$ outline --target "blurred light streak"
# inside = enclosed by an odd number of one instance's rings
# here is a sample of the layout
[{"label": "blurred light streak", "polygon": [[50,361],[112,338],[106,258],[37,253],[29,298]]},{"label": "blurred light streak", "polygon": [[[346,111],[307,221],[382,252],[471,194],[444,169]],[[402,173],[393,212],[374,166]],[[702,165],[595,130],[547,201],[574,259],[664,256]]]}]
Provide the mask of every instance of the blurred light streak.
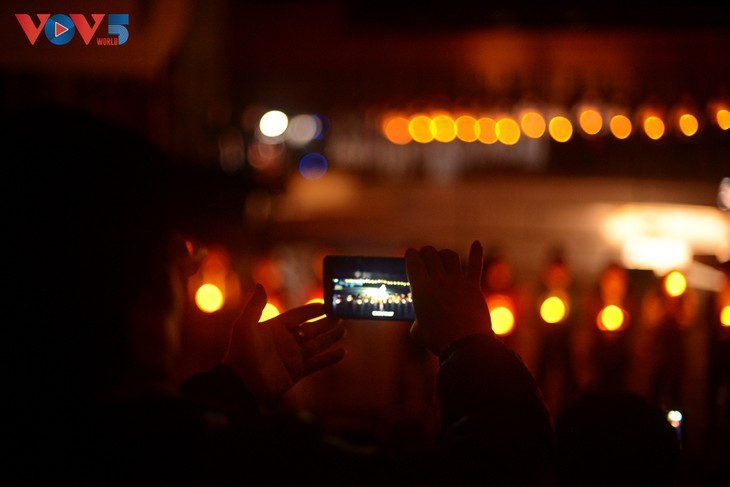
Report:
[{"label": "blurred light streak", "polygon": [[195,303],[201,311],[208,313],[212,313],[219,310],[223,305],[225,300],[222,290],[215,285],[207,282],[199,287],[195,294]]},{"label": "blurred light streak", "polygon": [[610,118],[609,126],[611,133],[617,138],[622,140],[628,138],[632,131],[632,124],[630,119],[625,115],[621,114],[617,114]]},{"label": "blurred light streak", "polygon": [[546,122],[543,116],[539,112],[532,110],[527,110],[520,116],[520,124],[522,131],[527,137],[535,139],[542,137],[546,130]]},{"label": "blurred light streak", "polygon": [[572,137],[573,127],[569,119],[561,115],[552,117],[548,125],[548,131],[553,139],[558,142],[567,142]]},{"label": "blurred light streak", "polygon": [[399,145],[405,145],[413,140],[409,130],[409,119],[404,116],[396,115],[389,115],[383,120],[382,129],[383,133],[390,142]]},{"label": "blurred light streak", "polygon": [[646,135],[653,140],[658,140],[664,135],[665,131],[665,125],[662,119],[655,115],[650,115],[645,118],[643,122],[643,128]]},{"label": "blurred light streak", "polygon": [[280,313],[279,307],[271,302],[267,302],[263,310],[262,311],[261,316],[258,323],[261,323],[271,319],[279,315]]},{"label": "blurred light streak", "polygon": [[280,136],[285,133],[288,126],[288,117],[284,112],[277,110],[272,110],[265,113],[261,118],[259,122],[259,129],[262,135],[266,137],[273,138]]},{"label": "blurred light streak", "polygon": [[597,317],[597,326],[603,331],[616,331],[622,328],[625,322],[625,310],[618,306],[613,304],[609,304],[600,311]]},{"label": "blurred light streak", "polygon": [[496,127],[496,121],[489,117],[482,117],[477,120],[477,137],[479,141],[485,144],[493,144],[497,142]]},{"label": "blurred light streak", "polygon": [[444,143],[453,141],[456,137],[456,126],[454,120],[449,115],[443,114],[432,117],[430,124],[430,130],[433,137],[436,140]]},{"label": "blurred light streak", "polygon": [[497,138],[500,142],[506,145],[515,145],[519,140],[521,135],[521,131],[518,123],[510,117],[503,117],[496,122],[495,131]]},{"label": "blurred light streak", "polygon": [[670,271],[665,277],[663,281],[663,288],[667,295],[671,297],[679,297],[686,291],[688,283],[683,273],[679,271]]},{"label": "blurred light streak", "polygon": [[693,115],[689,113],[685,113],[680,116],[678,124],[680,129],[681,133],[688,137],[695,135],[698,131],[699,125],[697,118]]},{"label": "blurred light streak", "polygon": [[595,135],[599,133],[603,126],[603,119],[600,113],[594,108],[587,108],[581,109],[579,116],[579,125],[584,132],[589,135]]},{"label": "blurred light streak", "polygon": [[555,295],[553,295],[546,298],[542,303],[540,307],[540,316],[546,323],[553,324],[564,321],[568,314],[568,306],[565,299]]},{"label": "blurred light streak", "polygon": [[296,148],[305,146],[317,137],[321,131],[321,122],[319,118],[315,116],[307,114],[301,114],[294,116],[289,122],[285,134],[287,143]]},{"label": "blurred light streak", "polygon": [[409,132],[413,140],[420,143],[427,143],[433,141],[433,134],[431,130],[431,118],[423,114],[416,114],[409,120]]},{"label": "blurred light streak", "polygon": [[305,179],[312,180],[321,178],[327,172],[328,166],[328,161],[321,153],[307,153],[300,159],[299,168],[299,172]]},{"label": "blurred light streak", "polygon": [[468,115],[461,115],[455,120],[456,132],[457,138],[464,142],[473,142],[477,140],[479,133],[479,128],[477,124],[477,120],[472,116]]},{"label": "blurred light streak", "polygon": [[625,259],[637,268],[652,268],[658,272],[684,268],[692,258],[692,254],[716,255],[721,262],[730,249],[730,222],[720,209],[711,206],[650,203],[630,203],[618,207],[606,217],[602,223],[602,233],[606,240],[623,248]]}]

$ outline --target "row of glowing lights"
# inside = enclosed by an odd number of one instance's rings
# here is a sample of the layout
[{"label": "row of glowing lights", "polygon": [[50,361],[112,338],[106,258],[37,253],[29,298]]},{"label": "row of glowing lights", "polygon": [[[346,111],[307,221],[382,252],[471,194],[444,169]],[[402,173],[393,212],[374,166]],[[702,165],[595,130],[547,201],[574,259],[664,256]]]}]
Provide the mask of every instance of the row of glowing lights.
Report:
[{"label": "row of glowing lights", "polygon": [[[515,322],[514,307],[509,298],[503,295],[495,294],[486,297],[490,313],[493,331],[498,335],[503,336],[508,335],[513,331]],[[540,306],[540,315],[547,324],[556,324],[565,320],[569,314],[569,307],[568,300],[564,293],[554,292],[543,300]],[[225,295],[219,287],[209,282],[200,286],[195,293],[195,301],[200,310],[207,313],[212,313],[222,308],[225,302]],[[627,312],[617,304],[608,304],[597,314],[597,325],[600,330],[610,332],[620,330],[626,322]],[[663,282],[665,291],[670,297],[679,297],[687,290],[687,279],[680,271],[672,271],[666,275]],[[273,318],[281,313],[279,307],[268,301],[263,311],[259,321],[263,322]],[[723,326],[730,327],[730,305],[725,305],[721,312],[720,321]],[[312,298],[308,303],[323,303],[323,298]]]},{"label": "row of glowing lights", "polygon": [[[445,143],[457,140],[469,143],[478,141],[485,144],[501,143],[507,145],[515,145],[523,136],[537,140],[547,133],[556,142],[567,142],[574,136],[574,123],[565,115],[556,115],[547,117],[537,110],[526,110],[516,116],[506,114],[478,117],[468,114],[455,116],[447,112],[417,113],[409,115],[397,113],[388,114],[383,117],[380,128],[383,134],[392,144],[403,145],[413,142],[425,144],[435,141]],[[594,136],[609,131],[616,139],[626,139],[635,131],[634,124],[629,116],[623,113],[604,115],[598,108],[586,107],[579,111],[575,121],[584,134]],[[658,112],[645,111],[637,121],[646,136],[653,140],[659,140],[667,134],[669,122],[683,137],[692,137],[698,133],[700,124],[697,116],[690,112],[679,112],[670,119],[666,119]],[[730,109],[724,106],[714,109],[714,121],[721,130],[730,130]]]}]

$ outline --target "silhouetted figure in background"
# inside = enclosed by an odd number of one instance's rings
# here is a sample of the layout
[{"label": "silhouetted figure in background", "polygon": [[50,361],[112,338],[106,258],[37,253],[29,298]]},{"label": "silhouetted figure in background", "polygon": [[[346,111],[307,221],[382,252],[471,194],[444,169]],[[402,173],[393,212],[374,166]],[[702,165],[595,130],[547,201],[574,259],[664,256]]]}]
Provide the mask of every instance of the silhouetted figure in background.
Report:
[{"label": "silhouetted figure in background", "polygon": [[577,367],[580,372],[580,386],[582,390],[592,390],[621,391],[625,389],[627,377],[630,371],[631,361],[630,336],[632,319],[636,308],[628,291],[630,282],[628,270],[618,263],[610,262],[602,270],[595,288],[587,297],[582,321],[576,332],[576,345]]},{"label": "silhouetted figure in background", "polygon": [[512,349],[523,355],[527,349],[525,341],[529,338],[525,329],[524,310],[524,297],[516,283],[513,271],[513,266],[504,250],[494,246],[486,257],[482,279],[482,290],[492,315],[492,326],[499,339]]},{"label": "silhouetted figure in background", "polygon": [[708,321],[710,326],[708,341],[709,345],[708,363],[708,408],[709,416],[708,427],[711,432],[715,430],[728,431],[730,427],[730,261],[726,261],[718,266],[723,274],[723,282],[722,287],[713,297],[711,301],[711,313]]},{"label": "silhouetted figure in background", "polygon": [[686,410],[686,403],[683,396],[688,364],[685,347],[687,329],[692,323],[694,311],[693,297],[689,288],[681,289],[667,282],[668,274],[663,277],[655,290],[659,306],[659,315],[651,325],[652,339],[650,343],[650,348],[653,359],[651,366],[651,380],[649,386],[649,399],[668,410],[673,409]]},{"label": "silhouetted figure in background", "polygon": [[495,338],[480,287],[483,257],[481,245],[475,242],[464,267],[455,251],[427,246],[405,251],[417,319],[409,330],[414,342],[439,358],[436,389],[438,441],[414,457],[374,445],[370,448],[353,448],[282,406],[281,397],[303,377],[343,360],[344,350],[335,346],[346,332],[342,321],[322,316],[322,304],[310,304],[288,310],[266,322],[258,323],[267,300],[265,288],[257,284],[231,328],[227,347],[218,364],[178,384],[172,379],[178,352],[186,281],[200,262],[197,241],[205,242],[204,230],[189,218],[197,203],[189,198],[198,187],[156,149],[129,128],[72,110],[42,108],[11,117],[0,132],[4,146],[19,149],[7,163],[6,189],[15,188],[18,198],[9,202],[12,270],[19,292],[11,325],[22,332],[21,340],[13,341],[12,370],[16,371],[17,385],[8,396],[16,428],[7,439],[14,446],[11,473],[20,484],[123,485],[184,485],[307,484],[461,483],[474,480],[501,485],[551,485],[554,456],[552,423],[532,376],[516,354]]},{"label": "silhouetted figure in background", "polygon": [[679,485],[682,473],[680,446],[677,433],[667,420],[664,411],[637,394],[625,392],[595,392],[583,395],[567,406],[555,419],[555,425],[558,450],[558,486],[668,486]]},{"label": "silhouetted figure in background", "polygon": [[536,342],[535,376],[553,411],[559,411],[568,399],[572,398],[577,390],[577,386],[574,369],[573,344],[573,334],[580,314],[578,297],[575,292],[572,273],[561,251],[557,251],[549,259],[544,268],[535,298],[535,313],[534,334]]}]

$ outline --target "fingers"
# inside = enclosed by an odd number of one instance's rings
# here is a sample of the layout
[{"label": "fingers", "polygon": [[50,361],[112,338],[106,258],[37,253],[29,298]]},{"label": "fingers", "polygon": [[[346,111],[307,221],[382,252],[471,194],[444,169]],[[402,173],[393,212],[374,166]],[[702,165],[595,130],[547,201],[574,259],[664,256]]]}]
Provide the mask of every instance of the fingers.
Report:
[{"label": "fingers", "polygon": [[304,360],[303,376],[305,376],[341,361],[345,357],[346,351],[343,349],[336,349]]},{"label": "fingers", "polygon": [[410,281],[419,281],[426,277],[427,271],[419,251],[414,248],[410,248],[406,250],[405,257],[407,274]]},{"label": "fingers", "polygon": [[314,335],[310,338],[302,338],[301,345],[302,354],[305,359],[312,357],[322,352],[343,338],[346,334],[346,329],[341,320],[334,320],[320,333]]},{"label": "fingers", "polygon": [[477,239],[471,243],[468,261],[467,272],[467,278],[473,283],[480,284],[483,261],[483,248],[481,244]]},{"label": "fingers", "polygon": [[266,304],[267,300],[266,292],[262,285],[257,283],[254,290],[253,294],[244,308],[240,318],[245,323],[257,323]]},{"label": "fingers", "polygon": [[331,317],[326,317],[321,319],[304,323],[297,328],[297,334],[301,340],[308,340],[324,333],[342,324],[342,319]]},{"label": "fingers", "polygon": [[443,267],[446,273],[452,274],[456,274],[461,272],[461,263],[459,255],[454,251],[450,249],[441,249],[439,253]]},{"label": "fingers", "polygon": [[283,312],[270,320],[269,321],[280,325],[290,331],[296,330],[301,324],[310,320],[325,315],[324,306],[322,303],[310,303]]},{"label": "fingers", "polygon": [[428,274],[432,275],[439,274],[444,272],[444,266],[441,259],[439,252],[432,246],[425,246],[421,248],[420,253]]}]

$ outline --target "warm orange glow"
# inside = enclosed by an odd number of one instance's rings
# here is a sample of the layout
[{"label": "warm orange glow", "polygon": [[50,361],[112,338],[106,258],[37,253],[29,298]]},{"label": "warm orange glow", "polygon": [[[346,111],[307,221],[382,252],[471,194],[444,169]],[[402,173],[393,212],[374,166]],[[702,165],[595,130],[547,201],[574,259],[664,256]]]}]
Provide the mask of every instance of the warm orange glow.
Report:
[{"label": "warm orange glow", "polygon": [[434,137],[431,128],[431,118],[422,114],[417,114],[412,117],[409,122],[409,132],[413,140],[420,143],[427,143],[432,141]]},{"label": "warm orange glow", "polygon": [[479,133],[478,130],[477,121],[474,117],[467,115],[459,116],[455,121],[456,131],[456,137],[465,142],[472,142],[476,141]]},{"label": "warm orange glow", "polygon": [[730,305],[727,305],[722,308],[720,315],[720,321],[722,326],[726,327],[730,327]]},{"label": "warm orange glow", "polygon": [[[311,299],[305,304],[318,303],[324,303],[324,299],[320,297],[316,297]],[[318,320],[327,316],[323,314],[319,316],[309,320],[306,322],[310,322]]]},{"label": "warm orange glow", "polygon": [[520,128],[516,121],[510,118],[502,118],[496,122],[495,133],[499,141],[506,145],[513,145],[518,142],[521,134]]},{"label": "warm orange glow", "polygon": [[225,300],[223,292],[220,288],[215,285],[207,282],[199,287],[195,294],[195,302],[199,309],[207,313],[212,313],[219,310],[223,305]]},{"label": "warm orange glow", "polygon": [[567,142],[572,137],[573,129],[571,122],[565,116],[555,116],[549,121],[548,130],[553,139],[558,142]]},{"label": "warm orange glow", "polygon": [[618,306],[614,305],[606,305],[599,313],[597,317],[597,324],[599,328],[604,331],[615,331],[620,329],[624,323],[624,310]]},{"label": "warm orange glow", "polygon": [[691,136],[695,134],[698,130],[699,126],[697,118],[693,114],[685,113],[679,117],[678,125],[681,132],[686,136]]},{"label": "warm orange glow", "polygon": [[677,271],[673,271],[666,275],[663,283],[664,289],[667,294],[672,297],[677,297],[681,295],[686,291],[687,287],[687,281],[685,277],[681,272]]},{"label": "warm orange glow", "polygon": [[579,124],[585,133],[591,135],[597,134],[603,128],[603,119],[600,113],[596,109],[588,108],[580,112],[579,119]]},{"label": "warm orange glow", "polygon": [[562,322],[567,317],[568,311],[567,303],[559,297],[554,295],[546,298],[542,303],[540,307],[540,315],[545,322],[551,324]]},{"label": "warm orange glow", "polygon": [[490,316],[492,325],[492,329],[496,335],[503,336],[510,334],[513,330],[515,325],[514,308],[512,301],[509,297],[504,295],[495,294],[486,298],[488,307],[490,311]]},{"label": "warm orange glow", "polygon": [[521,116],[520,124],[523,132],[527,137],[534,138],[539,138],[543,136],[546,130],[546,123],[544,117],[539,113],[535,111],[528,111]]},{"label": "warm orange glow", "polygon": [[719,109],[716,113],[716,120],[718,125],[722,130],[726,130],[730,129],[730,110],[726,109]]},{"label": "warm orange glow", "polygon": [[452,142],[456,137],[456,126],[452,117],[448,115],[435,115],[430,122],[430,129],[434,139],[440,142]]},{"label": "warm orange glow", "polygon": [[267,302],[262,312],[260,317],[259,322],[263,322],[273,318],[279,315],[280,311],[278,307],[270,302]]},{"label": "warm orange glow", "polygon": [[654,140],[658,140],[664,135],[665,129],[665,125],[663,121],[658,117],[653,115],[645,118],[643,124],[644,131],[648,137]]},{"label": "warm orange glow", "polygon": [[492,328],[495,334],[503,336],[511,333],[514,327],[514,317],[512,312],[509,308],[502,306],[490,310],[490,315],[492,323]]},{"label": "warm orange glow", "polygon": [[683,416],[681,412],[677,410],[670,410],[667,414],[667,419],[672,426],[672,427],[676,428],[680,427],[682,422]]},{"label": "warm orange glow", "polygon": [[631,134],[632,130],[632,124],[630,120],[627,116],[623,115],[616,115],[611,118],[610,123],[610,128],[611,132],[616,138],[621,139],[625,139]]},{"label": "warm orange glow", "polygon": [[477,120],[477,136],[479,141],[486,144],[493,144],[497,141],[496,128],[496,122],[494,119],[487,117],[482,117]]},{"label": "warm orange glow", "polygon": [[412,141],[412,138],[409,132],[409,120],[403,116],[389,116],[385,118],[382,126],[382,130],[387,139],[394,144],[403,145]]}]

